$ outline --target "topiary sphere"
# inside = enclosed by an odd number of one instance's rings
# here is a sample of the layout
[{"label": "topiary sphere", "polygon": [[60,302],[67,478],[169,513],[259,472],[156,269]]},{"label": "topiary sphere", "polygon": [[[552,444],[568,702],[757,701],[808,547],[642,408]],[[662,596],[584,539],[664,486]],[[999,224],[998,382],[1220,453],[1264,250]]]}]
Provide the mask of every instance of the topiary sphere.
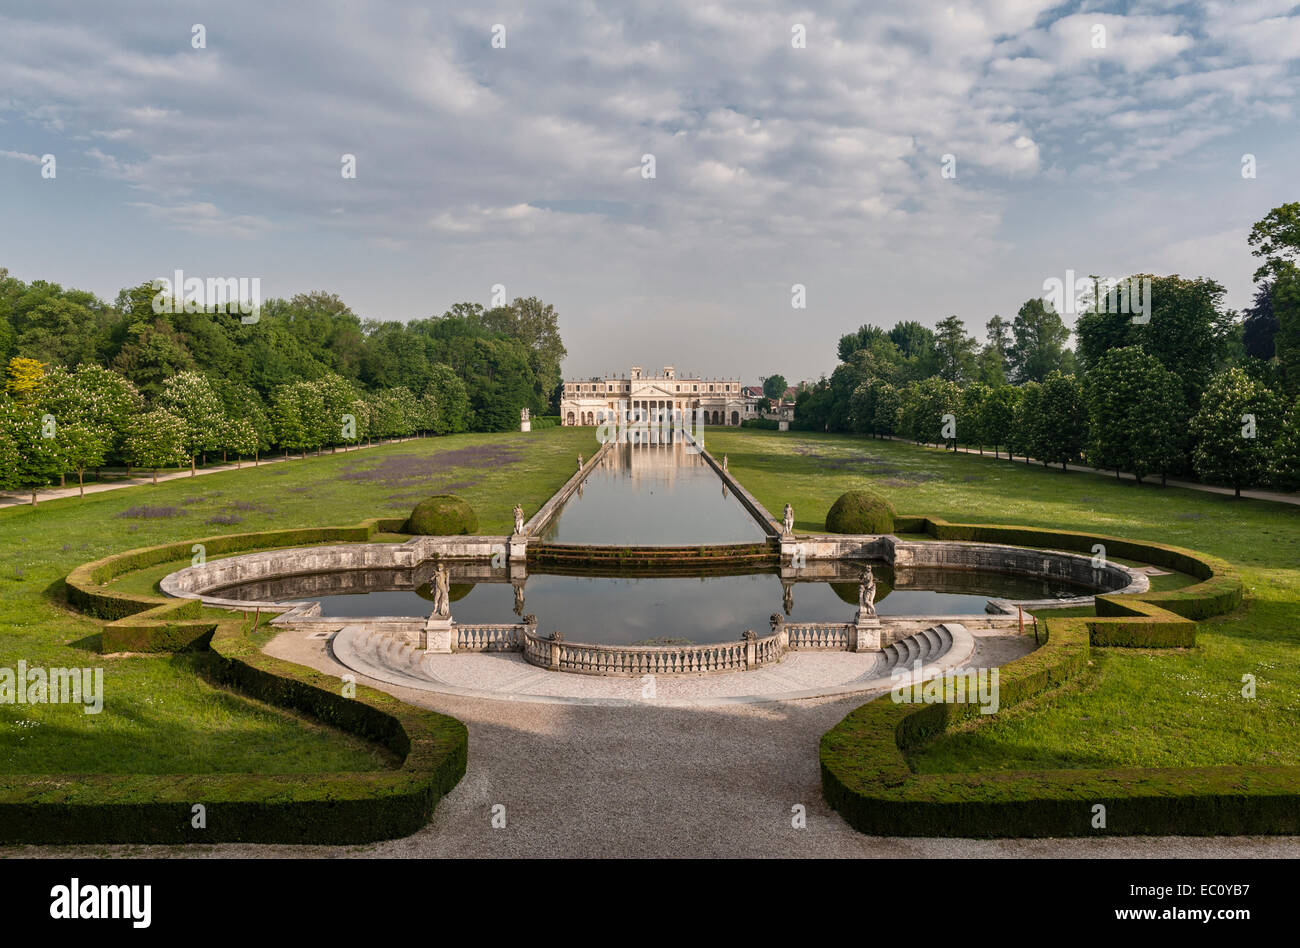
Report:
[{"label": "topiary sphere", "polygon": [[466,501],[454,495],[436,495],[418,503],[403,527],[404,533],[422,535],[454,535],[475,534],[478,528],[478,521],[474,510]]},{"label": "topiary sphere", "polygon": [[831,507],[826,517],[826,529],[830,532],[840,534],[889,534],[893,532],[895,511],[891,503],[879,494],[864,490],[853,490],[842,494]]}]

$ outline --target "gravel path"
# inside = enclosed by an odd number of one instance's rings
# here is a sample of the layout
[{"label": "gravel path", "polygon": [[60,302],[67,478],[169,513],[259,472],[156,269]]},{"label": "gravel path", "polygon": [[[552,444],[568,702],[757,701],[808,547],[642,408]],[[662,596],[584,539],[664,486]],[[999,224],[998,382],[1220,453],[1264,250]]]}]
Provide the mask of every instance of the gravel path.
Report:
[{"label": "gravel path", "polygon": [[[588,857],[592,856],[841,857],[1128,857],[1300,857],[1300,838],[1126,838],[1047,840],[979,840],[864,837],[853,830],[822,802],[816,752],[819,736],[864,699],[857,697],[709,708],[597,707],[468,699],[375,684],[405,700],[459,717],[470,731],[470,760],[466,777],[439,805],[429,826],[405,839],[352,847],[224,845],[175,847],[147,846],[8,847],[0,850],[4,856],[185,856]],[[344,672],[321,642],[294,631],[275,638],[267,651],[338,675]],[[972,664],[1001,664],[1025,652],[1030,644],[1018,636],[982,635]],[[792,806],[806,807],[807,828],[791,827]],[[506,827],[492,829],[492,809],[504,805]]]}]

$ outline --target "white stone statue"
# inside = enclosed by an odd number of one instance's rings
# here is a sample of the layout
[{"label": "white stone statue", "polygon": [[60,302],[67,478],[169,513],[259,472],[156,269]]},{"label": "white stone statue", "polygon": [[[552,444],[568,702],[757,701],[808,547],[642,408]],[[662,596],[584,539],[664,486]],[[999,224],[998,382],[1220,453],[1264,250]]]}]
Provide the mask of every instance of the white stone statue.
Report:
[{"label": "white stone statue", "polygon": [[722,470],[727,473],[728,470],[728,457],[725,453],[722,462]]},{"label": "white stone statue", "polygon": [[584,465],[584,458],[580,453],[577,457],[577,468],[580,472]]},{"label": "white stone statue", "polygon": [[516,504],[513,509],[514,525],[514,534],[518,536],[523,534],[524,530],[524,516],[521,504]]},{"label": "white stone statue", "polygon": [[793,532],[794,519],[792,506],[788,503],[784,506],[783,525],[783,533],[790,536]]},{"label": "white stone statue", "polygon": [[521,422],[526,422],[530,420],[530,410],[526,407],[521,408]]},{"label": "white stone statue", "polygon": [[433,617],[445,618],[450,617],[449,575],[445,565],[439,562],[433,580],[434,605],[433,610]]},{"label": "white stone statue", "polygon": [[859,614],[866,616],[876,616],[876,611],[874,604],[874,599],[876,592],[876,583],[871,567],[867,566],[861,575],[859,590]]}]

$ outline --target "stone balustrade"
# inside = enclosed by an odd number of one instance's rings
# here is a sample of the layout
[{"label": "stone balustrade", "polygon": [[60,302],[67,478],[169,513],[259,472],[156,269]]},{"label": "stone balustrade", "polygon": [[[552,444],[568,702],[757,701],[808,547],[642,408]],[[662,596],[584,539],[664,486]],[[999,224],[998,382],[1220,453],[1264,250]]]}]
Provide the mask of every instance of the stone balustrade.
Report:
[{"label": "stone balustrade", "polygon": [[524,637],[527,627],[523,624],[499,624],[485,623],[465,624],[455,623],[453,627],[454,637],[453,651],[469,652],[518,651],[523,648]]},{"label": "stone balustrade", "polygon": [[786,638],[786,647],[795,650],[849,650],[853,628],[852,623],[803,622],[801,623],[782,623],[780,628],[784,630]]},{"label": "stone balustrade", "polygon": [[531,664],[552,670],[599,675],[637,677],[645,675],[663,676],[704,674],[747,670],[778,662],[784,651],[776,634],[761,638],[754,637],[735,642],[695,645],[625,646],[569,643],[536,633],[530,629],[523,634],[523,657]]}]

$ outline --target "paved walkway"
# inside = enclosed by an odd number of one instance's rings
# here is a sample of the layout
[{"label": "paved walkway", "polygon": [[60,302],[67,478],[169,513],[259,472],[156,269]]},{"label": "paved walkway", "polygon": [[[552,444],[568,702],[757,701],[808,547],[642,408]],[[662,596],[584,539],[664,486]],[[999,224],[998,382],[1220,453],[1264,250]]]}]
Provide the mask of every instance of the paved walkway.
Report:
[{"label": "paved walkway", "polygon": [[[989,840],[866,837],[851,829],[823,802],[816,750],[820,736],[863,700],[861,696],[707,708],[601,707],[475,699],[370,683],[410,703],[457,716],[469,727],[469,764],[466,776],[437,807],[431,824],[408,838],[350,847],[268,845],[6,847],[0,856],[303,857],[340,855],[421,858],[456,857],[847,857],[884,859],[906,857],[1179,857],[1300,858],[1300,838],[1290,837]],[[324,641],[298,633],[276,637],[268,652],[337,675],[345,671],[330,655]],[[505,806],[506,827],[494,830],[490,823],[495,804]],[[806,828],[796,830],[790,822],[795,805],[806,808]],[[1001,665],[1016,655],[990,652],[979,660]]]},{"label": "paved walkway", "polygon": [[[152,474],[129,476],[123,473],[110,481],[98,481],[84,485],[84,493],[89,494],[155,483]],[[38,502],[54,499],[79,496],[80,490],[76,485],[69,487],[47,488],[36,491]],[[31,505],[31,491],[0,491],[0,507]],[[194,470],[194,476],[198,476],[240,469],[233,463],[210,465]],[[284,455],[263,457],[256,466],[251,460],[242,462],[243,469],[285,462]],[[157,482],[190,477],[192,472],[188,469],[157,474]],[[415,439],[406,438],[349,448],[347,453],[372,447]],[[300,454],[287,458],[290,462],[304,460]],[[316,455],[308,455],[309,460]]]},{"label": "paved walkway", "polygon": [[[1241,493],[1242,498],[1270,501],[1285,504],[1300,505],[1300,493],[1290,493],[1253,489],[1243,489]],[[1233,488],[1200,483],[1169,479],[1166,486],[1195,490],[1229,496],[1235,495]],[[1015,463],[1026,464],[1025,459],[1021,456],[1014,461],[1009,460],[1004,452],[999,458],[987,450],[981,455],[977,448],[957,447],[957,452],[980,456],[1007,464]],[[1115,472],[1080,465],[1068,464],[1064,470],[1072,472],[1088,473],[1110,478],[1115,478]],[[896,436],[882,436],[879,440],[897,441],[930,450],[954,453],[952,449],[918,444],[907,439]],[[1126,472],[1121,472],[1119,479],[1136,482],[1136,476]],[[1147,485],[1159,484],[1158,477],[1143,481]],[[1052,470],[1061,471],[1061,465],[1050,465]],[[1034,465],[1042,466],[1041,461],[1032,461]]]}]

